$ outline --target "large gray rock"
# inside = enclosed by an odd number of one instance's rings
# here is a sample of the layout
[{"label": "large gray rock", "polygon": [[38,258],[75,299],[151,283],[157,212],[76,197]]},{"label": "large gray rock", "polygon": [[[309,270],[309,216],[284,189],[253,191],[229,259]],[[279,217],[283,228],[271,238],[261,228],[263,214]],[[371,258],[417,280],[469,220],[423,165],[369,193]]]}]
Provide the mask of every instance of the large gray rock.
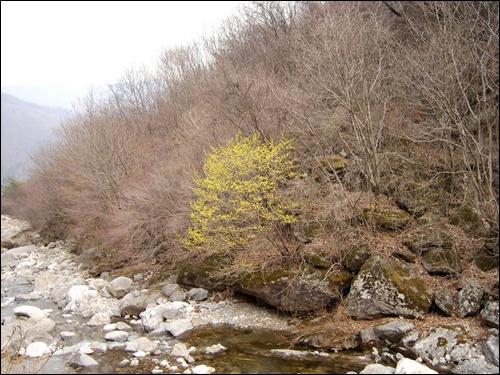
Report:
[{"label": "large gray rock", "polygon": [[146,337],[142,337],[135,339],[128,342],[127,343],[124,350],[133,352],[142,351],[146,352],[153,353],[156,348],[156,347],[155,343],[154,343]]},{"label": "large gray rock", "polygon": [[162,289],[162,293],[168,297],[170,297],[177,291],[181,291],[181,287],[177,284],[175,283],[171,283],[173,284],[168,284],[163,287]]},{"label": "large gray rock", "polygon": [[139,317],[141,318],[145,331],[148,332],[152,331],[158,327],[160,323],[162,323],[164,319],[163,317],[162,310],[158,305],[157,307],[148,309],[140,313]]},{"label": "large gray rock", "polygon": [[479,251],[475,257],[474,256],[475,264],[483,271],[488,271],[494,268],[498,268],[499,264],[499,245],[498,236],[495,238],[486,240],[484,245]]},{"label": "large gray rock", "polygon": [[461,317],[471,316],[477,313],[481,306],[481,302],[483,295],[483,291],[479,284],[474,281],[469,281],[464,287],[458,294],[458,316]]},{"label": "large gray rock", "polygon": [[445,220],[434,215],[427,215],[423,220],[419,220],[419,223],[425,223],[406,233],[403,239],[403,244],[416,254],[422,255],[432,249],[452,249],[454,243],[453,239],[449,233],[449,229],[447,228]]},{"label": "large gray rock", "polygon": [[178,290],[173,293],[172,293],[170,297],[169,296],[170,301],[174,302],[175,301],[183,301],[186,299],[186,295],[184,291],[180,290]]},{"label": "large gray rock", "polygon": [[466,342],[462,342],[455,346],[451,352],[450,353],[451,360],[455,363],[458,363],[470,358],[471,358],[472,355],[474,350],[470,343]]},{"label": "large gray rock", "polygon": [[120,276],[111,281],[107,287],[109,291],[114,297],[119,298],[120,298],[126,295],[130,290],[133,280],[127,277],[121,276]]},{"label": "large gray rock", "polygon": [[178,284],[199,287],[214,291],[223,291],[227,289],[226,278],[220,271],[226,266],[229,266],[234,260],[232,256],[230,255],[216,253],[209,256],[200,263],[187,264],[180,269],[178,274],[177,281]]},{"label": "large gray rock", "polygon": [[456,374],[499,374],[499,367],[494,365],[489,362],[483,357],[481,358],[473,358],[467,359],[459,363],[458,365],[451,369],[451,373]]},{"label": "large gray rock", "polygon": [[37,341],[52,342],[54,329],[56,325],[54,321],[48,318],[35,319],[30,318],[26,320],[15,320],[8,324],[3,324],[1,331],[1,342],[4,343],[8,342],[10,347],[14,347],[19,344],[21,346],[26,346],[31,343]]},{"label": "large gray rock", "polygon": [[374,327],[375,332],[380,339],[386,339],[392,342],[397,342],[409,331],[416,327],[413,323],[402,321],[393,321],[382,325],[379,325]]},{"label": "large gray rock", "polygon": [[483,351],[484,355],[488,360],[490,362],[496,366],[498,367],[499,365],[499,338],[500,337],[491,335],[483,345]]},{"label": "large gray rock", "polygon": [[113,331],[106,333],[104,337],[106,341],[122,342],[126,341],[128,339],[129,335],[129,333],[128,332],[115,330],[116,331]]},{"label": "large gray rock", "polygon": [[438,308],[444,313],[448,316],[452,316],[455,305],[453,296],[451,292],[446,288],[440,288],[434,295],[434,301]]},{"label": "large gray rock", "polygon": [[370,258],[371,252],[369,248],[365,244],[365,246],[354,247],[352,248],[346,249],[341,252],[341,261],[342,265],[353,273],[357,273],[361,268],[365,261]]},{"label": "large gray rock", "polygon": [[228,349],[219,343],[217,344],[216,344],[206,348],[205,350],[205,354],[214,355],[214,354],[218,354],[222,352],[227,350]]},{"label": "large gray rock", "polygon": [[409,225],[413,220],[411,215],[399,208],[393,205],[385,199],[377,201],[376,206],[368,207],[363,209],[363,217],[371,224],[373,224],[382,229],[392,231],[400,230]]},{"label": "large gray rock", "polygon": [[99,363],[91,357],[89,355],[82,353],[75,353],[71,359],[70,364],[75,367],[88,367],[95,366],[99,365]]},{"label": "large gray rock", "polygon": [[42,292],[45,291],[49,291],[59,282],[59,278],[56,274],[51,271],[43,271],[35,278],[34,291],[38,291]]},{"label": "large gray rock", "polygon": [[194,327],[190,319],[180,319],[171,322],[167,322],[165,326],[167,331],[168,331],[175,337],[179,336],[181,334],[190,330]]},{"label": "large gray rock", "polygon": [[138,316],[144,311],[145,311],[148,305],[155,302],[158,297],[162,296],[160,292],[156,291],[152,293],[142,293],[139,291],[132,291],[120,299],[120,307],[123,315],[133,315]]},{"label": "large gray rock", "polygon": [[395,374],[437,374],[439,373],[431,369],[425,365],[414,360],[408,358],[404,358],[399,360],[395,370]]},{"label": "large gray rock", "polygon": [[448,328],[437,327],[427,336],[416,341],[410,350],[417,356],[422,358],[422,359],[430,362],[434,359],[438,359],[447,355],[445,354],[450,354],[458,342],[457,336],[457,332]]},{"label": "large gray rock", "polygon": [[174,345],[170,353],[170,356],[175,357],[181,357],[185,358],[190,355],[190,353],[187,347],[184,343],[178,343]]},{"label": "large gray rock", "polygon": [[198,365],[194,367],[193,367],[191,371],[192,371],[192,374],[211,374],[215,372],[217,370],[213,367],[204,365]]},{"label": "large gray rock", "polygon": [[68,291],[66,297],[66,301],[69,303],[80,299],[90,290],[88,286],[86,285],[73,285]]},{"label": "large gray rock", "polygon": [[40,357],[50,352],[47,344],[43,342],[33,342],[28,345],[26,349],[26,356],[29,357]]},{"label": "large gray rock", "polygon": [[360,331],[361,349],[364,350],[368,350],[376,344],[379,340],[379,338],[375,331],[374,327],[370,326]]},{"label": "large gray rock", "polygon": [[50,312],[46,310],[42,310],[34,306],[24,305],[17,307],[13,309],[14,314],[17,316],[22,316],[34,319],[35,320],[40,320],[40,319],[48,317],[49,313]]},{"label": "large gray rock", "polygon": [[339,296],[339,291],[331,287],[325,280],[325,273],[320,270],[316,270],[311,267],[305,267],[301,270],[291,269],[281,269],[273,272],[249,274],[238,283],[233,286],[235,290],[255,297],[283,311],[290,312],[304,312],[316,310],[323,308],[329,304],[334,298]]},{"label": "large gray rock", "polygon": [[187,296],[192,300],[196,301],[200,301],[205,300],[208,296],[208,292],[206,289],[202,288],[193,288],[188,291]]},{"label": "large gray rock", "polygon": [[111,318],[108,314],[104,313],[97,313],[95,314],[94,314],[87,324],[87,325],[92,326],[105,325],[110,323],[111,322]]},{"label": "large gray rock", "polygon": [[120,316],[121,312],[118,299],[112,298],[104,298],[95,290],[88,290],[81,294],[74,300],[68,303],[63,309],[63,313],[73,313],[82,315],[84,317],[90,317],[97,313],[104,313],[110,316]]},{"label": "large gray rock", "polygon": [[24,246],[11,249],[1,254],[1,267],[13,267],[17,265],[20,259],[26,258],[30,253],[39,249],[36,245],[30,245]]},{"label": "large gray rock", "polygon": [[407,264],[394,258],[375,255],[366,261],[352,284],[348,298],[348,311],[351,316],[363,319],[372,319],[387,316],[400,316],[409,318],[422,317],[428,310],[431,304],[431,297],[423,279],[417,276],[417,272]]},{"label": "large gray rock", "polygon": [[481,316],[487,325],[493,327],[498,328],[499,326],[499,301],[488,301],[485,306],[482,310],[481,312]]},{"label": "large gray rock", "polygon": [[187,307],[190,306],[187,302],[179,301],[172,302],[168,302],[161,305],[156,308],[161,314],[164,319],[170,321],[180,319],[185,317]]}]

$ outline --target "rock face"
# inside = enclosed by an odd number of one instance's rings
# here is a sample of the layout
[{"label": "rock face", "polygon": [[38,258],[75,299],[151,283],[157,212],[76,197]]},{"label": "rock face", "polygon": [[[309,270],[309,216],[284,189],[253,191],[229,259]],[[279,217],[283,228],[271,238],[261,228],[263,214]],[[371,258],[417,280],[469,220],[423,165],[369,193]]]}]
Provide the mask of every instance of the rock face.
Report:
[{"label": "rock face", "polygon": [[411,267],[393,258],[376,255],[366,261],[352,284],[349,296],[348,307],[349,315],[363,319],[372,319],[387,316],[400,316],[412,318],[421,317],[426,313],[431,304],[431,297],[424,282]]}]

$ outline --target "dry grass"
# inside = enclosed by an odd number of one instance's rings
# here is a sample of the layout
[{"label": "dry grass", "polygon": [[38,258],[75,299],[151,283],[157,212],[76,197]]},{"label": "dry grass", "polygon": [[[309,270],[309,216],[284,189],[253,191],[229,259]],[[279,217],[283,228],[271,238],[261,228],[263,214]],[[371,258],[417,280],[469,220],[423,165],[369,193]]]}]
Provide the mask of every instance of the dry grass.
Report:
[{"label": "dry grass", "polygon": [[[299,205],[296,237],[307,244],[302,248],[291,241],[287,260],[268,248],[266,240],[252,244],[238,255],[237,271],[242,273],[305,261],[300,252],[321,253],[339,265],[342,251],[366,240],[373,254],[390,255],[395,251],[407,251],[398,233],[382,232],[362,221],[363,212],[381,192],[391,194],[415,184],[427,208],[447,216],[461,204],[477,205],[493,230],[498,230],[498,182],[494,181],[498,165],[498,75],[497,44],[484,42],[498,40],[498,9],[493,2],[404,2],[400,10],[410,16],[397,18],[380,2],[315,3],[267,2],[239,15],[241,28],[229,25],[204,44],[167,51],[161,56],[157,76],[129,73],[102,98],[89,95],[61,133],[60,141],[37,155],[33,179],[24,186],[30,202],[13,200],[5,205],[37,227],[42,226],[54,237],[94,238],[109,253],[101,259],[103,265],[122,267],[121,273],[154,272],[153,279],[169,275],[171,265],[201,260],[183,249],[178,240],[188,228],[194,170],[201,170],[204,152],[222,144],[239,132],[293,139],[301,176],[284,193]],[[465,268],[458,279],[428,275],[418,255],[412,266],[433,294],[439,287],[447,287],[455,296],[468,280],[475,279],[487,290],[497,283],[498,269],[482,273],[472,262],[483,240],[470,238],[459,227],[447,226]],[[332,332],[350,334],[373,322],[352,321],[347,316],[343,302],[332,312],[324,313]],[[344,171],[334,173],[319,161],[339,153],[345,153],[348,163]],[[435,14],[446,14],[449,27],[443,28]],[[431,313],[423,321],[441,318]]]}]

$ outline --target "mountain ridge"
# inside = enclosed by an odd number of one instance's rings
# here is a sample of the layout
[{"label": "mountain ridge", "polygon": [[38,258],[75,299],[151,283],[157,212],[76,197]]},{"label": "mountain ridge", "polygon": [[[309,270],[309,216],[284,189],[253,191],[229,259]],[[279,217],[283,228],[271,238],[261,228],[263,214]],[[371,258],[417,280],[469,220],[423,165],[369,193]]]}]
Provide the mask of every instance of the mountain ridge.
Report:
[{"label": "mountain ridge", "polygon": [[28,177],[28,168],[32,165],[31,158],[32,154],[44,143],[54,138],[53,130],[59,126],[62,119],[70,113],[68,109],[61,107],[50,107],[27,101],[19,98],[13,95],[2,92],[1,97],[1,174],[2,180],[6,178],[11,177],[22,180]]}]

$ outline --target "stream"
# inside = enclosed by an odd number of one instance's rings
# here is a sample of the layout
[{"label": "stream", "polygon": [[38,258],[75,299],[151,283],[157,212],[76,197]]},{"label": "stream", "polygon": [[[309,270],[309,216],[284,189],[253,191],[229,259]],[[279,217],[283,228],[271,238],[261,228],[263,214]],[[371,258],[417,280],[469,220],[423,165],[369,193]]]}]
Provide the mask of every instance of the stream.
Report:
[{"label": "stream", "polygon": [[[334,373],[359,372],[374,360],[361,352],[322,353],[310,348],[299,346],[291,348],[286,329],[288,319],[269,309],[235,297],[218,303],[208,298],[202,301],[186,300],[174,303],[160,293],[147,305],[147,313],[154,317],[154,312],[176,307],[175,314],[159,323],[157,329],[145,329],[148,317],[129,316],[125,314],[111,316],[109,322],[89,325],[88,323],[113,303],[118,304],[119,300],[103,290],[110,282],[100,279],[92,279],[74,263],[74,255],[64,249],[64,243],[32,246],[27,249],[14,247],[11,251],[2,247],[1,317],[2,323],[2,373],[78,374],[185,373]],[[14,312],[21,306],[30,306],[40,309],[51,327],[38,333],[35,329],[38,319]],[[127,338],[121,342],[105,339],[107,328],[119,322],[127,328]],[[170,322],[185,322],[204,321],[204,324],[189,327],[179,334],[172,334],[161,325]],[[125,350],[126,345],[143,338],[152,350],[141,349]],[[29,355],[28,347],[36,342],[49,348],[43,353]],[[74,358],[82,353],[96,362],[89,365],[75,364]],[[15,230],[15,221],[9,221],[2,216],[2,244],[5,236],[4,223],[8,221],[10,231]],[[89,288],[84,294],[70,298],[71,289],[76,288]],[[79,308],[68,309],[72,298],[79,298],[83,301]],[[139,295],[153,292],[134,284],[132,289]],[[205,350],[212,346],[222,346],[224,350],[208,355]],[[173,355],[181,343],[189,349],[189,353]],[[62,337],[69,332],[72,339]],[[22,336],[19,332],[21,327],[25,327]],[[29,334],[36,335],[28,340]]]},{"label": "stream", "polygon": [[[349,371],[359,372],[368,364],[374,361],[370,358],[357,351],[346,351],[321,357],[318,352],[304,347],[290,347],[287,332],[267,330],[257,328],[238,329],[228,324],[209,324],[192,329],[175,338],[165,337],[171,343],[185,343],[187,347],[202,348],[217,344],[224,346],[227,350],[217,355],[209,355],[201,352],[193,354],[196,361],[214,368],[216,373],[260,373],[264,374],[307,373],[345,373]],[[100,364],[96,366],[76,368],[68,363],[71,354],[46,356],[38,358],[25,358],[10,369],[15,373],[66,374],[70,373],[93,374],[111,373],[122,374],[150,374],[163,359],[172,360],[162,351],[156,355],[148,356],[139,362],[137,367],[126,366],[120,367],[121,360],[133,358],[133,354],[117,348],[101,353],[95,353],[91,356]],[[50,317],[56,324],[56,331],[79,331],[81,342],[104,342],[102,334],[94,328],[85,324],[88,319],[75,315],[65,320],[56,304],[49,299],[40,298],[35,300],[21,301],[23,306],[27,304],[42,309],[53,309]],[[26,280],[20,279],[13,282],[2,282],[2,305],[1,312],[2,322],[5,317],[12,316],[14,308],[22,304],[12,299],[16,296],[30,293],[33,289]],[[305,353],[304,357],[280,355],[279,349],[285,352],[290,349]],[[136,335],[145,335],[142,329],[135,328]],[[112,322],[123,321],[123,318],[114,318]],[[161,340],[162,337],[151,337],[151,339]],[[186,371],[181,367],[179,372]],[[65,345],[60,340],[59,345]]]}]

